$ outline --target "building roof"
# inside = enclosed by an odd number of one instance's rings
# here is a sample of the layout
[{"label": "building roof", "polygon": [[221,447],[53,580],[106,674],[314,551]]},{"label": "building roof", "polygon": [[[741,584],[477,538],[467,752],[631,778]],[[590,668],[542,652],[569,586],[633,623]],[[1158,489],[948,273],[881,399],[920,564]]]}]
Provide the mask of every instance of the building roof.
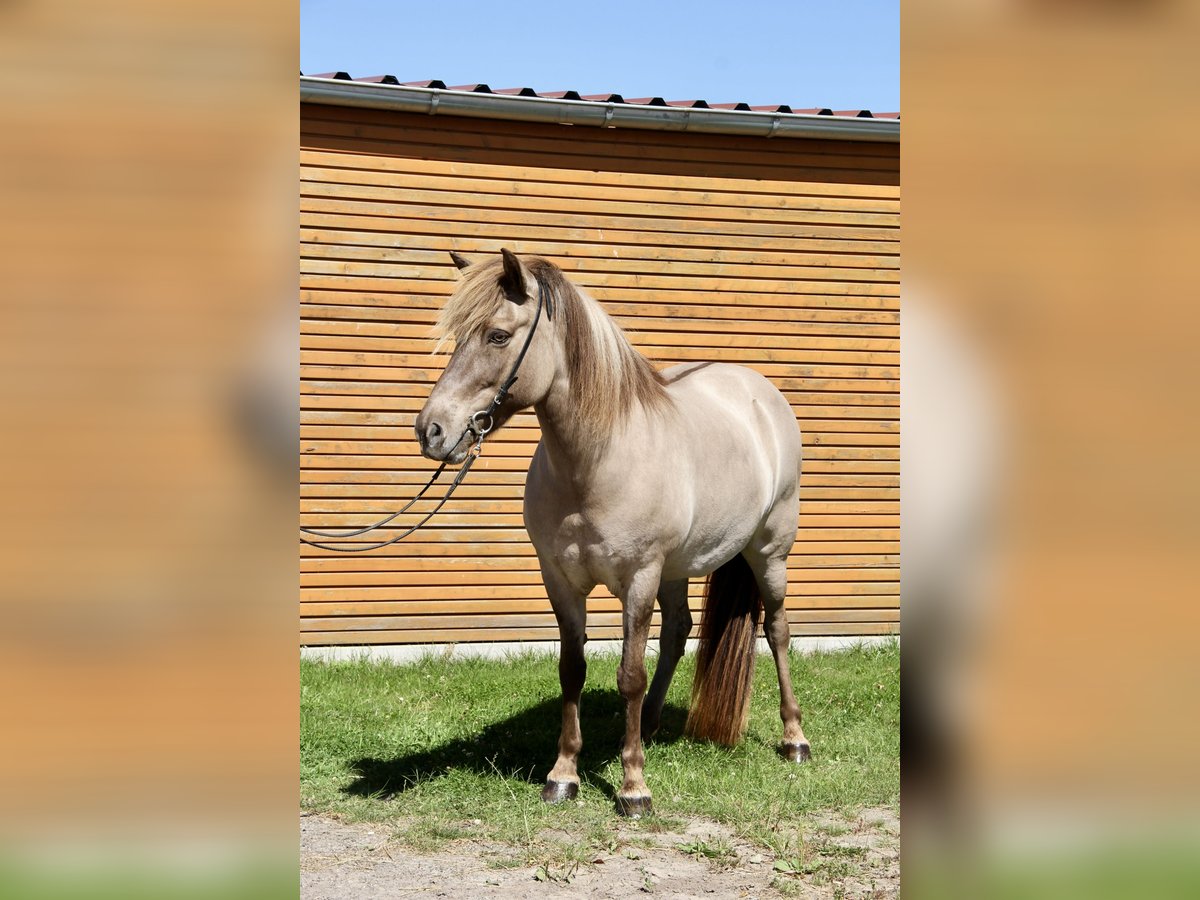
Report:
[{"label": "building roof", "polygon": [[713,103],[702,99],[690,100],[666,100],[659,96],[631,98],[615,93],[582,94],[573,90],[537,91],[528,87],[493,88],[486,84],[448,85],[442,80],[400,81],[394,74],[353,77],[345,71],[311,74],[311,78],[330,79],[370,84],[381,84],[459,92],[563,100],[587,101],[612,104],[700,109],[730,110],[805,115],[837,116],[835,117],[899,120],[900,112],[881,112],[864,109],[834,110],[826,107],[795,107],[788,104],[751,105],[744,102]]}]

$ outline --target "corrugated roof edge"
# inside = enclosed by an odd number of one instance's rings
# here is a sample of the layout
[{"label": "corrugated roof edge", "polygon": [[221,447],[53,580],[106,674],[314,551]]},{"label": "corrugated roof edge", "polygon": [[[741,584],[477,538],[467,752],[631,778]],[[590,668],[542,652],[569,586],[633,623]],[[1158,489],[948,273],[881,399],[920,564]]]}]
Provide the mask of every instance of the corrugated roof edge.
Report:
[{"label": "corrugated roof edge", "polygon": [[587,100],[573,91],[555,92],[558,96],[538,95],[529,88],[494,91],[484,84],[447,88],[439,81],[400,84],[382,75],[368,80],[353,80],[344,71],[320,76],[301,76],[301,102],[386,109],[437,115],[454,115],[522,121],[545,121],[586,126],[631,128],[789,138],[806,138],[898,142],[900,134],[899,114],[854,110],[834,114],[823,108],[816,112],[794,111],[785,105],[744,109],[745,104],[698,105],[703,101],[667,102],[657,98],[625,101],[618,95],[589,95]]}]

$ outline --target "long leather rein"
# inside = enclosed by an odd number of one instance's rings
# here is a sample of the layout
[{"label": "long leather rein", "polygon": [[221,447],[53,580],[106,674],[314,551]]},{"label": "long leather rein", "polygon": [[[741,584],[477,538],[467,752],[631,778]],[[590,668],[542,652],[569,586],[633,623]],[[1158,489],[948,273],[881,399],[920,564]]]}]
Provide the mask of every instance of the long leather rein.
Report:
[{"label": "long leather rein", "polygon": [[[548,285],[538,277],[538,297],[535,315],[525,340],[509,374],[486,409],[475,412],[468,419],[466,426],[453,446],[457,448],[470,433],[475,438],[462,467],[458,470],[445,495],[420,521],[388,540],[372,544],[350,546],[318,542],[302,536],[301,540],[311,546],[330,551],[349,553],[370,551],[391,545],[411,535],[427,523],[447,502],[480,456],[483,440],[494,428],[494,416],[507,397],[512,386],[518,380],[518,372],[529,349],[541,316],[544,300],[549,318],[553,316],[553,304],[547,293]],[[404,507],[372,525],[352,530],[326,531],[300,526],[300,531],[307,535],[321,538],[346,539],[360,536],[385,526],[407,511],[422,498],[446,468],[447,464],[444,460],[426,484]]]}]

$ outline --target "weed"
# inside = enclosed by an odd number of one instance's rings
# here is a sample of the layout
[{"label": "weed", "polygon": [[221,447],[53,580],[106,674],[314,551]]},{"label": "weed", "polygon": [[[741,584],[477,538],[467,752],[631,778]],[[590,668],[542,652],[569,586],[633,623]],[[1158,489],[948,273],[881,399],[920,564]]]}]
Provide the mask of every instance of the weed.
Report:
[{"label": "weed", "polygon": [[851,832],[851,827],[843,823],[829,822],[824,823],[820,823],[815,826],[816,830],[826,835],[833,837],[844,835]]},{"label": "weed", "polygon": [[864,857],[867,853],[867,849],[863,847],[832,843],[834,842],[824,842],[817,847],[817,851],[821,856],[830,857]]},{"label": "weed", "polygon": [[538,881],[568,884],[573,882],[577,873],[579,865],[576,861],[567,865],[559,867],[548,861],[536,867],[533,878]]},{"label": "weed", "polygon": [[700,840],[694,840],[676,846],[676,850],[699,859],[707,859],[713,868],[718,869],[729,868],[738,864],[740,860],[728,842],[723,840],[718,840],[711,843]]},{"label": "weed", "polygon": [[640,821],[646,831],[656,834],[671,833],[678,833],[686,828],[686,824],[683,820],[657,814],[649,818]]},{"label": "weed", "polygon": [[778,858],[803,855],[804,849],[804,843],[801,833],[797,830],[786,830],[782,831],[768,831],[763,834],[760,841]]},{"label": "weed", "polygon": [[650,873],[645,867],[641,867],[640,871],[643,876],[643,882],[640,890],[646,893],[653,893],[656,883],[652,878]]},{"label": "weed", "polygon": [[507,869],[518,868],[524,865],[525,861],[521,857],[513,855],[493,855],[486,858],[486,864],[488,868],[499,869]]},{"label": "weed", "polygon": [[400,842],[419,853],[432,853],[442,849],[446,843],[467,836],[468,832],[460,827],[440,821],[422,821],[398,832],[396,836]]},{"label": "weed", "polygon": [[777,876],[772,877],[770,886],[783,895],[789,897],[799,896],[807,890],[802,882],[796,879]]}]

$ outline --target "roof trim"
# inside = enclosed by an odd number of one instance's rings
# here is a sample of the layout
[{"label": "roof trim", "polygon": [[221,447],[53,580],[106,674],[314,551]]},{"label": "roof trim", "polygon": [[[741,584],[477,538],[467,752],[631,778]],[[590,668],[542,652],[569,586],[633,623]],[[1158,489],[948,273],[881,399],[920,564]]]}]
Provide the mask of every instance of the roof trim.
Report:
[{"label": "roof trim", "polygon": [[300,95],[301,102],[445,115],[592,126],[772,137],[899,142],[900,126],[899,119],[835,116],[780,112],[657,105],[630,105],[625,103],[489,93],[301,76]]}]

